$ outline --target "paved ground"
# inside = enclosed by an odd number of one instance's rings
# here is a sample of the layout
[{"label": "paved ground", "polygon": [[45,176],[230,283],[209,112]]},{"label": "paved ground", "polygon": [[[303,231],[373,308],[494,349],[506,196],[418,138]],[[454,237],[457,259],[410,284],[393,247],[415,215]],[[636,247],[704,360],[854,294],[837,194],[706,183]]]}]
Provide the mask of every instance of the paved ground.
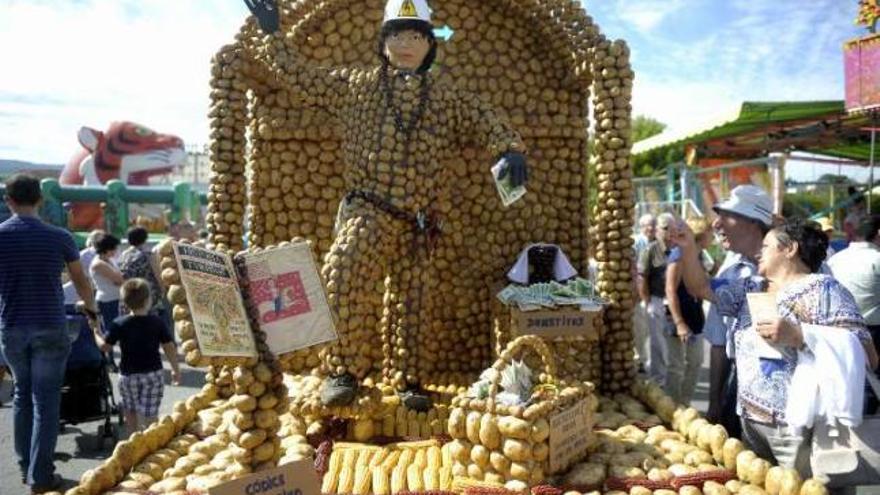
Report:
[{"label": "paved ground", "polygon": [[[103,424],[102,420],[65,427],[63,432],[59,435],[56,453],[56,470],[65,480],[64,489],[72,487],[84,471],[96,466],[113,452],[109,442],[99,449],[98,428]],[[20,473],[15,459],[12,434],[12,412],[11,403],[12,383],[8,377],[0,386],[0,402],[4,403],[0,410],[0,494],[5,495],[28,494],[29,490],[20,481]],[[159,415],[169,414],[175,402],[187,398],[204,384],[204,372],[182,365],[182,386],[166,385],[165,395]],[[118,375],[111,374],[116,399],[119,399],[116,386]],[[166,371],[169,380],[165,382],[170,384],[170,371]],[[118,419],[114,418],[114,424],[118,425]],[[170,369],[166,363],[166,369]]]}]

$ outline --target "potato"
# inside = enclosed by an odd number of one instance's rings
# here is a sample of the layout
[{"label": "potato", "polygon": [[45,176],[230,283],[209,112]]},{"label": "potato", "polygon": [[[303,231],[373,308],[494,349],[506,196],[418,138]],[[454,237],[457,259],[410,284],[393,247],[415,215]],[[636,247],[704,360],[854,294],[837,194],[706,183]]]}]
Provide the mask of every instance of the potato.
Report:
[{"label": "potato", "polygon": [[498,449],[501,445],[501,435],[496,417],[489,414],[484,414],[480,420],[479,435],[480,444],[491,450]]},{"label": "potato", "polygon": [[[500,432],[503,436],[518,439],[528,440],[531,434],[532,426],[528,421],[511,416],[503,416],[498,419],[498,427]],[[450,424],[453,418],[450,415]]]},{"label": "potato", "polygon": [[527,465],[519,462],[512,462],[510,466],[510,477],[514,479],[526,482],[530,481],[532,472]]},{"label": "potato", "polygon": [[543,418],[536,420],[532,427],[531,436],[531,441],[537,443],[542,442],[548,438],[550,434],[550,427],[549,423],[546,419]]},{"label": "potato", "polygon": [[800,489],[799,495],[828,495],[828,490],[823,483],[815,479],[811,478],[803,482],[803,483]]},{"label": "potato", "polygon": [[738,472],[736,458],[744,449],[744,445],[739,439],[733,438],[728,438],[725,442],[722,450],[723,464],[725,468],[731,471]]},{"label": "potato", "polygon": [[720,425],[712,425],[710,429],[709,438],[709,450],[712,454],[715,461],[720,464],[724,462],[724,456],[723,447],[729,437],[725,428]]},{"label": "potato", "polygon": [[469,441],[463,440],[455,440],[451,442],[450,451],[452,458],[461,462],[466,462],[470,459],[472,446]]},{"label": "potato", "polygon": [[801,489],[802,479],[797,470],[790,468],[784,468],[781,477],[779,485],[779,495],[797,495]]},{"label": "potato", "polygon": [[480,443],[479,433],[480,423],[482,416],[479,412],[472,411],[467,414],[466,421],[466,435],[468,440],[474,444]]},{"label": "potato", "polygon": [[521,462],[531,460],[531,445],[527,442],[523,440],[511,439],[505,439],[502,448],[503,454],[512,461]]},{"label": "potato", "polygon": [[509,472],[510,468],[511,461],[505,456],[499,452],[491,452],[489,456],[489,460],[490,464],[494,470],[500,473],[505,473]]},{"label": "potato", "polygon": [[782,476],[784,472],[784,468],[777,466],[773,466],[768,469],[766,473],[766,477],[763,484],[765,490],[770,495],[778,495],[780,490]]},{"label": "potato", "polygon": [[747,473],[745,480],[757,486],[762,487],[764,485],[768,471],[772,465],[769,462],[761,458],[755,458],[750,461],[747,467],[746,473]]},{"label": "potato", "polygon": [[704,495],[730,495],[731,492],[723,485],[717,482],[711,480],[707,480],[703,485],[702,492],[703,490]]},{"label": "potato", "polygon": [[230,398],[230,403],[241,412],[249,412],[254,411],[257,407],[257,399],[251,396],[245,395],[237,395]]},{"label": "potato", "polygon": [[490,465],[490,453],[488,449],[482,445],[477,444],[472,447],[470,454],[470,459],[473,463],[477,465],[484,471],[488,469]]},{"label": "potato", "polygon": [[254,429],[242,434],[238,442],[238,445],[245,449],[252,449],[264,442],[267,436],[266,430],[260,429]]},{"label": "potato", "polygon": [[467,437],[466,424],[466,415],[463,409],[459,408],[453,408],[450,412],[447,425],[449,435],[454,439],[459,439]]}]

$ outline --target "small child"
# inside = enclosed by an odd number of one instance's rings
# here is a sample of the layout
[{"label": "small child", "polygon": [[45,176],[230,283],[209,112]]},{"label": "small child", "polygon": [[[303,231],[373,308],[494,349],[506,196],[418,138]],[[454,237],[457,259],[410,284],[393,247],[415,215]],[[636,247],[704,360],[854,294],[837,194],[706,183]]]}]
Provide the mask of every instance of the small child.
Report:
[{"label": "small child", "polygon": [[156,420],[164,389],[164,374],[159,350],[160,344],[172,368],[172,383],[177,386],[180,377],[177,353],[170,330],[161,319],[148,313],[151,306],[150,287],[144,279],[134,278],[124,282],[121,288],[121,300],[132,313],[118,318],[110,325],[105,341],[99,343],[102,350],[108,353],[118,341],[121,348],[121,356],[119,389],[126,426],[130,433],[144,428]]}]

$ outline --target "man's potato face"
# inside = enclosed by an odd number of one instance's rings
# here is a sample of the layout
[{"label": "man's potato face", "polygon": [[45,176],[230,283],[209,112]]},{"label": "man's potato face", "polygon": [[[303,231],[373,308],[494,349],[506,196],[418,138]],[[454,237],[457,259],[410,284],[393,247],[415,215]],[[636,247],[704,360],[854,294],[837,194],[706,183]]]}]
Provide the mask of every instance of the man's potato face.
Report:
[{"label": "man's potato face", "polygon": [[416,70],[421,66],[430,49],[430,41],[421,33],[414,30],[404,30],[389,35],[385,42],[385,52],[392,66],[399,69]]}]

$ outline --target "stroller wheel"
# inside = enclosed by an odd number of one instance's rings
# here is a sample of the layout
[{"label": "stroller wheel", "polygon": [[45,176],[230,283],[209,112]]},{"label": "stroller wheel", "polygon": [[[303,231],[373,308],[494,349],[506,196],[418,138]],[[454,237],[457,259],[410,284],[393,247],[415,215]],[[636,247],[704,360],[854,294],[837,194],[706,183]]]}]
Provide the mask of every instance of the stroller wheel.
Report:
[{"label": "stroller wheel", "polygon": [[116,425],[110,424],[99,425],[97,432],[97,450],[100,451],[104,450],[105,445],[109,439],[110,441],[110,448],[114,447],[119,440],[119,429]]}]

